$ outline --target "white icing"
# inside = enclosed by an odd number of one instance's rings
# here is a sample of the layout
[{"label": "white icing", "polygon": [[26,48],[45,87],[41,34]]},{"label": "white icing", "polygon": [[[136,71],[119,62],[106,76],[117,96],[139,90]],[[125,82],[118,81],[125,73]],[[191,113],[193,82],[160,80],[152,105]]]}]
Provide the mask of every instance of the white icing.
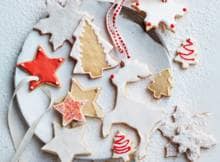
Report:
[{"label": "white icing", "polygon": [[186,8],[185,4],[183,4],[178,1],[178,2],[175,0],[168,0],[167,2],[163,2],[160,0],[140,0],[140,5],[136,7],[137,9],[145,12],[146,14],[145,22],[147,22],[151,23],[151,26],[147,26],[146,29],[149,30],[153,28],[154,27],[159,27],[159,24],[163,22],[167,27],[170,30],[175,30],[175,28],[170,28],[171,23],[172,24],[175,25],[176,23],[176,18],[184,15],[186,12],[183,11],[183,8]]},{"label": "white icing", "polygon": [[138,61],[139,60],[133,59],[127,59],[129,60],[125,61],[125,67],[120,69],[119,71],[112,81],[113,81],[113,84],[119,89],[123,91],[121,92],[125,92],[127,83],[139,81],[141,78],[145,78],[151,75],[151,73],[147,65]]},{"label": "white icing", "polygon": [[57,154],[62,162],[71,162],[75,156],[80,155],[86,155],[86,156],[90,155],[90,153],[86,148],[85,144],[83,142],[83,137],[82,135],[83,127],[78,127],[69,129],[64,127],[62,129],[58,124],[54,123],[54,131],[55,137],[48,143],[42,147],[42,150],[50,153]]},{"label": "white icing", "polygon": [[195,59],[193,60],[185,60],[178,55],[179,52],[187,54],[190,52],[188,51],[186,51],[183,47],[183,45],[189,44],[185,41],[184,41],[179,49],[177,49],[177,54],[174,59],[174,61],[175,61],[181,64],[182,68],[185,69],[189,68],[190,65],[194,65],[198,63],[198,58],[197,49],[195,43],[196,42],[191,39],[190,40],[192,41],[193,45],[189,46],[186,47],[190,50],[194,50],[193,54],[192,54],[188,56],[184,56],[185,58],[190,59]]},{"label": "white icing", "polygon": [[[80,45],[81,45],[79,37],[83,35],[84,31],[84,27],[86,23],[87,22],[93,29],[97,37],[99,42],[102,46],[104,50],[106,61],[110,67],[114,67],[118,65],[118,61],[115,60],[112,55],[108,54],[112,51],[113,47],[110,43],[103,39],[99,32],[99,28],[94,25],[88,16],[84,16],[81,21],[79,25],[76,30],[75,29],[74,35],[76,39],[76,40],[73,46],[70,56],[77,60],[77,63],[74,69],[73,73],[81,74],[85,74],[86,73],[83,68],[82,66],[81,59],[81,49]],[[104,68],[103,70],[105,70]]]},{"label": "white icing", "polygon": [[[188,160],[193,161],[197,160],[200,156],[200,149],[202,148],[206,148],[206,149],[210,148],[216,144],[216,141],[213,136],[212,136],[205,131],[206,125],[205,119],[206,119],[208,115],[207,113],[197,114],[192,114],[186,110],[184,110],[180,108],[175,108],[175,109],[171,117],[174,120],[166,119],[161,122],[161,127],[160,125],[159,129],[162,133],[162,135],[168,138],[169,138],[170,142],[166,147],[165,145],[166,151],[166,157],[175,156],[179,154],[185,154]],[[172,149],[170,145],[174,144]]]},{"label": "white icing", "polygon": [[42,19],[33,27],[36,29],[40,31],[44,34],[51,34],[50,40],[49,40],[52,44],[53,45],[53,49],[55,50],[63,45],[66,40],[70,42],[71,43],[73,43],[73,39],[72,36],[74,31],[77,27],[83,15],[81,13],[77,12],[76,13],[77,2],[74,0],[69,0],[67,1],[65,6],[63,7],[60,5],[54,0],[48,0],[47,3],[47,8],[49,16],[50,17]]},{"label": "white icing", "polygon": [[140,142],[136,154],[136,161],[142,160],[145,158],[146,152],[146,148],[150,134],[156,123],[160,120],[161,112],[154,110],[148,105],[136,102],[135,100],[130,99],[126,97],[125,92],[126,84],[130,82],[135,82],[141,79],[140,78],[146,77],[150,75],[149,69],[148,69],[147,65],[140,63],[136,60],[128,60],[125,65],[114,78],[112,81],[116,85],[117,89],[117,99],[116,104],[114,110],[110,112],[104,117],[103,122],[102,133],[105,138],[110,132],[113,124],[124,124],[136,130],[140,138]]},{"label": "white icing", "polygon": [[166,153],[165,154],[166,157],[176,157],[178,155],[178,151],[176,145],[174,145],[170,143],[168,143],[167,145],[166,143],[165,149]]}]

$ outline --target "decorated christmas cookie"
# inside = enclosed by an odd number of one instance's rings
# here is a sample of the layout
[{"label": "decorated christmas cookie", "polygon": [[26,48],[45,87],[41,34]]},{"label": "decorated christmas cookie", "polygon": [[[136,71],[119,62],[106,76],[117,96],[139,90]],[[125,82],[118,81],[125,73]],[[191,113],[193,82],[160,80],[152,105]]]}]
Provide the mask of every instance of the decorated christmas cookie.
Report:
[{"label": "decorated christmas cookie", "polygon": [[163,96],[171,96],[172,80],[171,70],[169,69],[168,69],[161,71],[153,80],[150,84],[149,83],[148,90],[150,90],[153,94],[154,98],[159,99]]},{"label": "decorated christmas cookie", "polygon": [[35,59],[32,61],[31,61],[20,63],[17,66],[24,70],[28,73],[33,76],[36,76],[40,79],[36,81],[30,81],[29,88],[31,90],[33,90],[42,84],[49,84],[55,86],[60,86],[60,82],[59,82],[58,78],[55,73],[56,71],[59,67],[64,61],[64,59],[62,58],[49,58],[45,53],[45,52],[42,47],[38,47]]},{"label": "decorated christmas cookie", "polygon": [[[76,7],[77,5],[76,1],[72,0],[67,0],[66,5],[63,7],[54,0],[47,0],[47,8],[49,16],[48,18],[42,19],[36,24],[34,28],[38,30],[43,34],[50,34],[50,41],[53,45],[53,49],[55,50],[63,45],[65,41],[70,41],[68,42],[73,43],[73,34],[75,30],[79,24],[82,17],[82,16],[83,15],[76,11]],[[63,5],[64,1],[60,1]]]},{"label": "decorated christmas cookie", "polygon": [[206,118],[207,118],[209,114],[207,113],[193,114],[188,111],[181,108],[175,107],[174,111],[171,116],[171,117],[161,122],[161,127],[160,125],[159,129],[162,133],[162,135],[169,139],[169,143],[165,146],[166,150],[166,157],[174,156],[178,156],[180,154],[185,154],[188,160],[192,161],[196,161],[200,156],[200,150],[203,149],[207,149],[213,147],[216,143],[216,139],[215,141],[214,137],[207,133],[206,128]]},{"label": "decorated christmas cookie", "polygon": [[90,153],[86,148],[85,144],[83,142],[83,127],[78,127],[70,129],[66,128],[61,128],[58,124],[54,123],[54,132],[55,136],[50,142],[43,146],[42,150],[47,152],[50,153],[58,155],[58,156],[61,161],[62,162],[72,162],[75,156],[82,155],[86,156],[90,155]]},{"label": "decorated christmas cookie", "polygon": [[70,92],[73,97],[78,100],[85,100],[86,102],[82,109],[82,111],[85,116],[92,117],[103,118],[103,113],[101,108],[97,103],[97,101],[96,101],[100,93],[100,89],[98,88],[89,88],[87,89],[82,87],[79,83],[79,82],[73,79],[71,88],[71,92]]},{"label": "decorated christmas cookie", "polygon": [[133,152],[134,152],[134,147],[133,149],[132,143],[130,139],[126,137],[127,136],[119,131],[115,134],[112,147],[113,157],[114,158],[121,158],[126,162],[130,161],[130,157]]},{"label": "decorated christmas cookie", "polygon": [[76,41],[71,52],[71,56],[77,61],[76,67],[74,69],[74,73],[83,74],[89,74],[89,75],[93,80],[102,76],[103,70],[106,70],[114,67],[117,66],[118,62],[110,55],[110,53],[112,49],[112,45],[102,38],[102,37],[99,33],[99,29],[92,23],[90,19],[85,16],[84,16],[80,24],[77,29],[74,33],[75,38],[76,36]]},{"label": "decorated christmas cookie", "polygon": [[[120,63],[111,56],[112,55],[121,58],[119,51],[111,45],[109,34],[106,29],[106,14],[111,4],[84,0],[77,9],[73,8],[72,13],[80,11],[85,11],[92,15],[94,19],[78,14],[78,18],[73,20],[67,12],[64,14],[58,13],[67,9],[70,2],[68,2],[63,1],[62,6],[58,6],[57,14],[57,18],[53,18],[54,23],[47,24],[53,16],[49,13],[48,18],[41,19],[38,24],[48,25],[45,35],[34,30],[28,35],[18,59],[18,63],[28,60],[32,60],[36,48],[39,44],[49,51],[51,47],[49,40],[55,36],[57,50],[52,51],[50,56],[58,59],[65,58],[65,61],[60,69],[56,73],[62,86],[58,89],[52,87],[40,88],[31,93],[26,89],[27,81],[21,87],[19,82],[25,79],[29,79],[20,69],[16,69],[15,81],[17,97],[22,114],[30,127],[31,133],[36,135],[45,145],[42,150],[59,156],[61,162],[69,162],[75,159],[99,159],[120,158],[130,162],[130,154],[137,161],[143,162],[148,161],[146,154],[149,146],[148,143],[161,117],[161,111],[157,107],[146,100],[146,94],[145,90],[149,75],[161,69],[170,67],[170,63],[163,47],[155,41],[132,19],[134,15],[127,14],[124,9],[121,14],[116,10],[122,8],[121,4],[116,6],[111,14],[118,13],[117,22],[110,28],[115,30],[120,29],[118,40],[123,37],[124,43],[120,39],[120,45],[123,49],[125,56],[121,62],[121,67],[111,69]],[[75,40],[73,46],[63,42],[68,39],[65,29],[61,28],[60,24],[66,24],[66,18],[70,21],[78,21],[75,28],[71,25],[74,22],[67,22],[71,26],[67,29]],[[62,41],[57,41],[57,36],[50,25],[57,25],[57,31],[63,32],[66,39],[58,35]],[[59,120],[63,117],[62,126],[55,127],[55,136],[53,132],[52,123]],[[73,129],[67,129],[72,123],[75,124]],[[127,55],[126,49],[129,49],[132,55]],[[117,87],[117,93],[114,92],[114,88],[112,83]],[[76,65],[69,56],[70,56],[76,59]],[[120,129],[120,134],[113,134]],[[152,57],[152,49],[154,49],[154,57]],[[84,127],[76,127],[82,123]],[[102,135],[110,135],[104,139]],[[129,9],[129,13],[134,13],[134,11]],[[113,137],[116,140],[112,146]],[[82,156],[89,153],[91,153],[90,156]],[[51,5],[56,1],[62,2],[59,0],[54,0]],[[112,73],[111,81],[108,80]],[[17,92],[17,86],[21,88]],[[25,148],[22,142],[21,148]],[[16,153],[15,157],[20,158]],[[74,5],[75,0],[71,0]],[[22,141],[27,141],[25,137]],[[48,68],[49,63],[44,69]],[[93,80],[89,78],[98,78]],[[87,117],[85,122],[81,123]],[[44,91],[51,93],[44,93]],[[101,118],[101,120],[94,119]],[[83,141],[88,145],[86,146]]]},{"label": "decorated christmas cookie", "polygon": [[175,56],[174,61],[180,63],[182,68],[185,69],[187,69],[190,65],[194,65],[198,62],[197,60],[198,54],[197,56],[197,51],[195,43],[192,39],[188,38],[187,40],[182,43],[180,48],[178,49],[176,53],[176,58]]},{"label": "decorated christmas cookie", "polygon": [[[145,78],[149,76],[150,72],[147,65],[140,62],[136,60],[129,60],[125,64],[125,66],[121,69],[119,71],[116,75],[112,75],[111,79],[113,83],[117,88],[117,99],[116,104],[113,110],[106,115],[103,120],[102,131],[103,136],[105,137],[110,134],[111,128],[113,124],[123,124],[132,128],[137,131],[138,136],[140,137],[140,141],[136,153],[136,159],[139,160],[144,159],[146,154],[147,138],[150,134],[156,123],[160,120],[161,112],[151,109],[151,107],[145,104],[140,103],[126,97],[126,89],[127,83],[132,82],[138,82],[141,78]],[[137,116],[139,118],[133,118]],[[148,117],[145,116],[148,115]]]},{"label": "decorated christmas cookie", "polygon": [[180,1],[172,0],[136,0],[136,2],[132,5],[134,9],[135,9],[140,12],[141,11],[145,12],[146,14],[145,22],[146,30],[148,31],[154,28],[162,28],[163,30],[166,29],[173,31],[175,31],[176,25],[176,19],[184,15],[188,10],[188,9],[185,4],[180,3]]},{"label": "decorated christmas cookie", "polygon": [[56,104],[53,106],[55,110],[62,114],[63,118],[63,126],[65,126],[69,124],[70,123],[75,120],[76,121],[85,121],[85,118],[82,112],[82,109],[86,102],[87,101],[81,101],[77,100],[70,94],[69,93],[61,103]]}]

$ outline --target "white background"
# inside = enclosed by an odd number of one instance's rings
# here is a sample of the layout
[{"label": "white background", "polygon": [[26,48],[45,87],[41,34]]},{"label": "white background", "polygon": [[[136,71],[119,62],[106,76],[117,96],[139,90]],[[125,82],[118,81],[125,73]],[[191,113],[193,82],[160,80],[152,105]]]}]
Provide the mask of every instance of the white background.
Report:
[{"label": "white background", "polygon": [[[169,49],[173,56],[175,51],[181,40],[190,37],[196,39],[199,46],[200,61],[198,65],[186,71],[182,71],[179,67],[174,64],[174,78],[175,86],[173,91],[173,95],[168,102],[168,106],[178,105],[197,112],[210,112],[214,115],[209,119],[209,131],[212,132],[219,142],[220,136],[220,129],[218,124],[220,121],[220,108],[219,104],[220,98],[220,74],[219,70],[220,50],[220,45],[218,40],[220,37],[220,22],[219,18],[220,14],[220,0],[196,0],[192,1],[189,1],[190,8],[190,12],[187,16],[180,20],[177,26],[176,34],[168,33],[164,36]],[[0,162],[8,162],[13,153],[12,144],[9,137],[9,133],[7,127],[7,106],[13,90],[13,73],[15,66],[17,56],[25,38],[32,28],[35,23],[45,14],[45,7],[44,0],[1,0],[0,3],[0,83],[0,155]],[[53,161],[50,156],[43,153],[40,150],[41,143],[36,139],[34,139],[25,153],[28,161],[35,162]],[[203,153],[199,161],[200,162],[215,162],[220,161],[220,147],[218,144],[216,147]],[[176,161],[181,161],[177,159]]]}]

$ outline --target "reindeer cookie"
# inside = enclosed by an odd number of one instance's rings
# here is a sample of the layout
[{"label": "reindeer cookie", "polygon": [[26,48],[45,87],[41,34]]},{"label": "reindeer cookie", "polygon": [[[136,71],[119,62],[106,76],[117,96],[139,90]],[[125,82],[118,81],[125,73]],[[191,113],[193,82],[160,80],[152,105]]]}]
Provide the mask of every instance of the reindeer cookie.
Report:
[{"label": "reindeer cookie", "polygon": [[117,99],[114,109],[110,112],[106,114],[103,120],[102,131],[103,136],[105,137],[110,134],[112,125],[115,124],[123,124],[132,128],[136,131],[140,139],[137,150],[135,154],[136,156],[136,160],[138,161],[144,158],[146,154],[147,138],[150,134],[156,123],[160,120],[161,112],[156,110],[153,110],[150,106],[145,104],[139,103],[134,100],[127,98],[125,92],[127,83],[139,81],[141,78],[146,78],[151,74],[149,70],[147,65],[140,62],[136,60],[129,60],[125,64],[125,66],[115,75],[111,76],[112,83],[116,86],[117,90]]}]

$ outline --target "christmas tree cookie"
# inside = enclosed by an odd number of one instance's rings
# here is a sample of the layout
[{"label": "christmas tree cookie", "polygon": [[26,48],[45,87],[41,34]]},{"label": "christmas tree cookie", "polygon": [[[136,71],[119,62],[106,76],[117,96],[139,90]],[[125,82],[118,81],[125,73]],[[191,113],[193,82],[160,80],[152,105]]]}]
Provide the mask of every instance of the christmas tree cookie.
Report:
[{"label": "christmas tree cookie", "polygon": [[156,75],[152,82],[149,84],[148,89],[150,91],[153,93],[153,97],[157,99],[159,99],[163,96],[171,96],[172,82],[172,78],[171,71],[170,69],[166,69],[160,72],[160,73]]},{"label": "christmas tree cookie", "polygon": [[182,43],[180,48],[178,49],[176,53],[176,57],[174,59],[175,62],[180,63],[181,67],[184,69],[190,68],[188,67],[191,65],[195,65],[198,61],[197,56],[198,58],[196,46],[194,41],[192,39],[188,38],[187,40]]},{"label": "christmas tree cookie", "polygon": [[81,21],[80,25],[74,33],[75,38],[76,36],[76,41],[71,52],[71,57],[72,57],[77,61],[76,65],[74,69],[74,73],[83,74],[87,74],[93,79],[99,78],[102,76],[103,70],[106,70],[114,67],[117,66],[118,62],[110,55],[110,53],[113,47],[107,41],[103,39],[99,32],[98,28],[92,23],[90,19],[85,16]]},{"label": "christmas tree cookie", "polygon": [[129,162],[130,160],[131,154],[134,153],[134,148],[133,148],[131,140],[126,136],[127,135],[119,131],[115,134],[113,141],[112,149],[113,155],[112,157],[115,158],[122,158],[125,162]]}]

